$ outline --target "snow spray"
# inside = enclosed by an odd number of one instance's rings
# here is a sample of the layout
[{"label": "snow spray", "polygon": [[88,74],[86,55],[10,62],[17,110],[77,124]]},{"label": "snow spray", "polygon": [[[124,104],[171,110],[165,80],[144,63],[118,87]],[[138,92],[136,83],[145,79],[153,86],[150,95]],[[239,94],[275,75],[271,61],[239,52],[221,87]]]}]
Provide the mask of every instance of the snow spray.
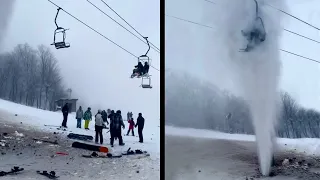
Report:
[{"label": "snow spray", "polygon": [[[216,54],[219,53],[219,60],[227,65],[229,73],[232,73],[237,88],[248,103],[251,112],[252,122],[255,132],[261,172],[264,175],[269,175],[273,153],[275,132],[275,126],[277,118],[277,103],[279,99],[279,92],[278,87],[281,65],[279,51],[279,43],[282,30],[281,24],[282,14],[268,5],[271,5],[280,9],[285,10],[285,2],[281,0],[248,0],[218,0],[214,13],[216,17],[215,25],[217,31],[215,36]],[[260,44],[255,46],[251,51],[245,52],[238,51],[247,47],[248,41],[241,31],[251,26],[256,17],[256,1],[258,5],[258,14],[261,18],[263,22],[266,35],[266,39]]]},{"label": "snow spray", "polygon": [[13,9],[13,7],[15,0],[0,0],[0,49],[2,44],[2,43],[4,36],[5,38],[5,33],[8,27],[9,21],[11,17]]}]

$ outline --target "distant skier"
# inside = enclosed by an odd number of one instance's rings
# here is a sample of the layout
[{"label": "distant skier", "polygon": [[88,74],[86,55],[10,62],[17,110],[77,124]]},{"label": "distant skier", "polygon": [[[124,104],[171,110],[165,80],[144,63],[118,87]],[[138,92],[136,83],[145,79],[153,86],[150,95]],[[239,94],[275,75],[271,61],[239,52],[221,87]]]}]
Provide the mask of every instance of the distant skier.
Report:
[{"label": "distant skier", "polygon": [[77,124],[77,128],[81,128],[81,123],[83,116],[83,111],[81,106],[79,106],[79,108],[76,113]]},{"label": "distant skier", "polygon": [[110,143],[113,148],[113,145],[115,137],[118,137],[119,141],[119,145],[122,146],[124,145],[121,133],[121,126],[124,130],[125,126],[121,115],[121,111],[119,110],[117,110],[117,111],[114,115],[113,119],[110,124],[111,137],[111,141]]},{"label": "distant skier", "polygon": [[89,130],[88,126],[89,128],[89,123],[92,119],[92,116],[91,109],[89,106],[88,108],[84,114],[83,119],[84,117],[85,123],[84,128],[87,130]]},{"label": "distant skier", "polygon": [[133,118],[131,117],[132,118],[128,120],[129,126],[129,128],[126,135],[128,136],[130,132],[131,129],[132,133],[132,136],[134,136],[134,128],[135,124]]},{"label": "distant skier", "polygon": [[139,113],[139,115],[137,119],[137,122],[135,126],[136,128],[138,125],[139,142],[142,143],[143,143],[143,133],[142,133],[144,126],[145,120],[142,116],[142,113]]},{"label": "distant skier", "polygon": [[103,144],[103,133],[102,135],[103,127],[104,124],[103,119],[101,114],[101,110],[98,110],[98,112],[95,116],[95,129],[96,133],[95,138],[95,143],[98,143],[99,138],[100,140],[100,144]]},{"label": "distant skier", "polygon": [[68,128],[67,127],[67,121],[69,110],[68,102],[67,104],[66,102],[62,109],[63,117],[62,127]]}]

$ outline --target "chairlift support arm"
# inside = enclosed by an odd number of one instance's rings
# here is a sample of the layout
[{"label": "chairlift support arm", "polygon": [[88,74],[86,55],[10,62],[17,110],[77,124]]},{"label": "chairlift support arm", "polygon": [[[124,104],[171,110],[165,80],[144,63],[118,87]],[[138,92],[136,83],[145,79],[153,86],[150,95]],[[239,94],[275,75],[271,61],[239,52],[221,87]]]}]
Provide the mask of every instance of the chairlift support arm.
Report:
[{"label": "chairlift support arm", "polygon": [[57,28],[58,30],[59,28],[59,26],[58,26],[56,21],[60,10],[63,8],[59,7],[57,10],[56,16],[55,17],[55,21],[54,21]]},{"label": "chairlift support arm", "polygon": [[146,53],[145,54],[146,57],[150,49],[150,45],[148,39],[148,37],[144,37],[145,41],[146,40],[148,47],[148,49]]}]

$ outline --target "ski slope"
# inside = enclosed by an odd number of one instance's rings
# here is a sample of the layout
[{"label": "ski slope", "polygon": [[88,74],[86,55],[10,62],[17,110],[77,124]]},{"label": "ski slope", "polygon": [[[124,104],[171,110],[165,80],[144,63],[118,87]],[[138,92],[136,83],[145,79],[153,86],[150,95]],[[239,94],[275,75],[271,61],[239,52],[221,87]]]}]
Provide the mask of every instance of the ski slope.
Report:
[{"label": "ski slope", "polygon": [[[229,140],[238,141],[255,142],[255,136],[253,135],[235,134],[231,134],[214,131],[188,128],[181,128],[170,126],[166,126],[166,134],[174,136],[178,136],[198,138],[213,139]],[[307,155],[313,155],[320,156],[320,139],[312,138],[291,139],[285,138],[277,138],[278,151],[279,150],[286,150],[288,151],[293,150],[297,152],[306,154]]]},{"label": "ski slope", "polygon": [[[166,126],[165,129],[166,134],[165,141],[165,159],[166,179],[179,179],[226,180],[232,180],[236,179],[243,180],[247,177],[251,177],[257,175],[258,162],[257,149],[255,141],[255,136],[251,135],[230,134],[207,130]],[[313,157],[320,155],[320,140],[307,138],[301,139],[292,139],[278,138],[275,152],[276,160],[282,161],[286,158],[318,159]],[[261,179],[267,180],[269,179],[276,180],[289,180],[301,179],[299,172],[287,170],[285,177],[281,174],[274,177],[265,177]],[[313,180],[317,179],[308,174],[304,180]],[[318,164],[314,166],[319,172]]]},{"label": "ski slope", "polygon": [[[48,125],[60,126],[62,122],[63,117],[61,112],[53,112],[39,109],[15,103],[0,99],[0,114],[4,120],[11,123],[15,123],[21,125],[21,122],[26,128],[30,129],[44,131],[57,131],[55,127],[44,126],[45,124]],[[110,151],[125,151],[130,147],[133,149],[141,149],[149,152],[152,159],[160,161],[160,128],[158,119],[145,119],[145,124],[143,132],[144,136],[144,143],[139,143],[138,137],[128,136],[123,136],[125,146],[118,146],[118,141],[115,141],[115,145],[113,149],[109,145],[109,141],[110,136],[106,129],[103,131],[104,139],[104,145],[112,149]],[[71,113],[68,117],[68,123],[67,121],[68,130],[74,133],[90,135],[95,136],[94,125],[94,116],[89,125],[89,130],[80,129],[76,128],[76,124],[75,113]],[[124,135],[127,131],[129,126],[125,121],[126,128],[122,131]],[[137,129],[135,129],[135,135],[138,135]],[[82,123],[82,129],[84,124],[84,120]],[[95,115],[96,111],[91,114]]]}]

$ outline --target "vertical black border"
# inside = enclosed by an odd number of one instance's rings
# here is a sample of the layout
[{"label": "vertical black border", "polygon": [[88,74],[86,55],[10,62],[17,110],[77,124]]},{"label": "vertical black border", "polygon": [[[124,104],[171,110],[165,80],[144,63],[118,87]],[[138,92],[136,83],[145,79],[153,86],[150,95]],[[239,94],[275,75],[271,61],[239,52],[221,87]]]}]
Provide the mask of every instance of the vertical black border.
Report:
[{"label": "vertical black border", "polygon": [[160,55],[160,104],[160,153],[160,179],[163,180],[165,179],[165,0],[160,0],[160,50],[161,48]]}]

